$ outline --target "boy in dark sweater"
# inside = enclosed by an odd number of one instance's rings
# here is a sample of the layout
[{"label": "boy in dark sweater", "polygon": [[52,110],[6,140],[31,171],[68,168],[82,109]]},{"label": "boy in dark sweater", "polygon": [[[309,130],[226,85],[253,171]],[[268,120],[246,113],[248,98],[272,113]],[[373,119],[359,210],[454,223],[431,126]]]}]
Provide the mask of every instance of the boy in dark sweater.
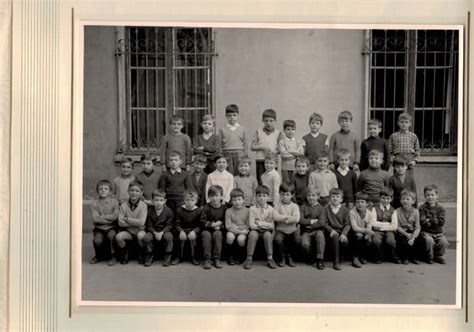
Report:
[{"label": "boy in dark sweater", "polygon": [[198,265],[200,264],[196,257],[196,247],[197,237],[200,232],[200,226],[201,208],[197,207],[196,205],[198,198],[197,192],[193,190],[186,190],[183,195],[184,199],[184,205],[179,207],[176,212],[175,229],[178,234],[180,242],[178,257],[172,261],[172,265],[175,265],[183,261],[185,244],[189,240],[191,255],[191,261],[193,265]]},{"label": "boy in dark sweater", "polygon": [[336,270],[341,270],[340,257],[340,245],[346,247],[348,244],[348,234],[351,228],[349,214],[349,210],[342,204],[342,197],[343,193],[341,189],[334,188],[330,192],[330,200],[328,205],[324,208],[325,218],[326,222],[324,226],[328,236],[328,242],[330,240],[333,257],[333,268]]},{"label": "boy in dark sweater", "polygon": [[388,171],[390,167],[390,155],[388,147],[388,143],[385,139],[380,137],[379,135],[382,129],[382,122],[377,119],[371,119],[368,123],[368,129],[369,137],[362,141],[361,146],[361,150],[360,169],[361,171],[365,170],[369,168],[369,152],[373,150],[377,150],[383,153],[383,162],[381,166],[382,170]]},{"label": "boy in dark sweater", "polygon": [[207,181],[207,175],[204,171],[207,161],[206,157],[202,153],[194,156],[193,170],[189,174],[189,182],[194,190],[198,193],[198,199],[197,206],[201,206],[205,204],[206,200],[205,193],[205,189]]},{"label": "boy in dark sweater", "polygon": [[182,157],[180,153],[175,151],[169,153],[168,167],[163,173],[160,179],[159,184],[159,189],[164,190],[167,196],[167,206],[171,208],[174,212],[183,205],[183,192],[188,189],[192,188],[187,172],[181,168],[182,161]]},{"label": "boy in dark sweater", "polygon": [[183,168],[186,169],[191,166],[193,152],[192,143],[190,137],[186,134],[182,133],[182,129],[184,126],[184,121],[180,116],[175,115],[171,117],[169,123],[170,129],[168,134],[164,135],[162,138],[160,146],[160,162],[162,163],[163,173],[165,172],[167,168],[165,164],[170,159],[171,153],[175,151],[179,153],[184,160],[184,164]]},{"label": "boy in dark sweater", "polygon": [[434,185],[429,185],[424,188],[424,193],[426,202],[420,206],[419,211],[420,215],[421,233],[421,238],[427,257],[427,262],[431,264],[435,261],[441,264],[445,264],[446,262],[445,258],[443,257],[446,249],[449,244],[443,232],[443,227],[445,223],[445,210],[438,202],[438,188]]},{"label": "boy in dark sweater", "polygon": [[208,190],[209,203],[205,205],[202,209],[200,221],[202,230],[202,241],[204,261],[203,268],[206,269],[211,269],[211,258],[214,258],[214,266],[219,269],[222,268],[221,257],[223,233],[224,233],[226,206],[223,202],[223,188],[217,185],[212,185]]},{"label": "boy in dark sweater", "polygon": [[329,143],[329,151],[330,169],[333,170],[337,167],[336,162],[337,164],[336,156],[338,151],[343,148],[350,150],[350,158],[352,162],[352,167],[355,172],[359,171],[360,153],[360,141],[359,137],[354,134],[351,130],[353,116],[350,111],[345,110],[339,113],[338,118],[338,123],[340,127],[340,130],[331,135]]},{"label": "boy in dark sweater", "polygon": [[370,201],[378,201],[380,197],[380,192],[384,187],[388,186],[390,177],[389,173],[381,169],[380,166],[382,162],[382,153],[377,150],[372,150],[369,154],[369,168],[361,172],[358,181],[358,189],[368,195]]},{"label": "boy in dark sweater", "polygon": [[305,201],[306,190],[308,186],[309,176],[308,170],[309,168],[309,160],[305,157],[298,157],[296,160],[296,173],[292,176],[291,182],[295,188],[294,200],[300,207]]},{"label": "boy in dark sweater", "polygon": [[154,169],[154,159],[150,154],[145,154],[141,156],[141,160],[143,168],[143,170],[135,176],[135,180],[143,184],[143,200],[148,206],[152,205],[151,198],[152,200],[152,192],[157,189],[160,177],[160,173]]},{"label": "boy in dark sweater", "polygon": [[196,141],[194,145],[194,153],[202,155],[206,157],[207,161],[205,170],[204,170],[206,174],[210,174],[212,172],[216,169],[214,161],[215,156],[220,153],[222,148],[221,136],[214,134],[214,130],[215,120],[211,114],[207,114],[202,117],[201,126],[203,133],[197,137]]},{"label": "boy in dark sweater", "polygon": [[338,186],[343,192],[343,203],[350,209],[352,209],[354,202],[354,196],[358,189],[358,182],[357,175],[354,171],[349,168],[350,160],[350,151],[346,149],[340,149],[337,154],[338,166],[334,172],[337,180]]},{"label": "boy in dark sweater", "polygon": [[313,255],[315,259],[313,263],[313,266],[322,271],[325,267],[323,260],[324,259],[325,243],[324,231],[326,222],[325,219],[324,208],[318,203],[319,193],[313,186],[306,189],[306,201],[300,208],[300,221],[301,245],[304,251],[307,255],[307,258],[309,262],[313,261]]},{"label": "boy in dark sweater", "polygon": [[[401,192],[405,189],[407,189],[415,193],[416,193],[416,184],[412,174],[407,173],[408,161],[404,154],[400,154],[395,156],[393,160],[394,175],[391,176],[389,180],[389,187],[393,190],[394,196],[392,204],[395,209],[401,206],[400,197]],[[415,195],[414,207],[418,206],[417,205],[417,199]]]},{"label": "boy in dark sweater", "polygon": [[320,114],[316,113],[311,113],[309,120],[310,133],[302,137],[305,143],[304,153],[310,164],[308,166],[311,173],[313,171],[317,169],[316,161],[319,155],[324,152],[328,153],[329,141],[328,136],[320,132],[320,130],[323,124],[323,118]]},{"label": "boy in dark sweater", "polygon": [[148,207],[148,210],[146,222],[146,230],[147,232],[144,239],[146,253],[145,262],[145,266],[151,266],[153,263],[153,256],[154,242],[159,243],[164,243],[165,247],[165,252],[163,264],[166,267],[170,265],[173,246],[172,224],[174,218],[174,214],[172,210],[166,206],[166,193],[162,190],[153,190],[151,197],[152,205]]}]

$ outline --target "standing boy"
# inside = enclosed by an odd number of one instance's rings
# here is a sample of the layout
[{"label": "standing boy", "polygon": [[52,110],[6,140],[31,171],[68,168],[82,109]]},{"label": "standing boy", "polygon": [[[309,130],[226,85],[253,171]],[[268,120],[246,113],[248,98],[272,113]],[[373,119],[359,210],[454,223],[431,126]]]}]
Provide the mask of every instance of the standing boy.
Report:
[{"label": "standing boy", "polygon": [[316,161],[319,155],[324,152],[328,152],[329,144],[329,139],[327,135],[320,132],[320,130],[323,124],[323,118],[320,114],[316,113],[311,113],[309,120],[310,133],[302,137],[305,143],[304,154],[309,161],[309,165],[310,172],[314,171],[317,167],[316,166]]},{"label": "standing boy", "polygon": [[340,130],[332,135],[330,139],[329,146],[329,159],[331,163],[331,169],[334,169],[336,160],[335,159],[338,151],[343,148],[348,149],[350,153],[350,158],[352,162],[353,170],[357,172],[359,170],[360,152],[360,140],[355,134],[351,132],[351,129],[353,117],[351,112],[347,111],[342,111],[338,117],[338,123],[340,126]]},{"label": "standing boy", "polygon": [[226,210],[225,216],[226,240],[227,245],[230,247],[230,251],[228,263],[230,265],[235,265],[235,258],[238,258],[238,262],[242,261],[237,257],[245,257],[245,247],[247,236],[249,232],[249,209],[243,204],[245,203],[243,190],[235,187],[231,192],[230,196],[231,196],[232,207]]},{"label": "standing boy", "polygon": [[369,137],[362,141],[361,145],[361,149],[360,170],[362,171],[369,168],[369,164],[368,161],[369,157],[368,155],[371,150],[377,150],[383,153],[383,162],[381,166],[382,170],[388,171],[390,167],[390,155],[388,147],[388,142],[383,138],[379,136],[382,129],[382,122],[377,119],[371,119],[368,123],[368,129]]},{"label": "standing boy", "polygon": [[206,200],[205,189],[207,181],[207,175],[204,171],[206,167],[207,159],[204,155],[200,154],[194,155],[193,170],[189,174],[189,181],[192,187],[198,194],[198,199],[197,206],[201,206],[205,204]]},{"label": "standing boy", "polygon": [[308,186],[309,176],[308,170],[309,168],[309,160],[305,157],[298,157],[296,160],[296,172],[291,179],[291,183],[294,185],[295,189],[294,201],[300,206],[303,204],[306,197],[306,190]]},{"label": "standing boy", "polygon": [[187,189],[192,188],[187,172],[181,168],[182,161],[182,157],[180,153],[176,151],[173,151],[168,154],[168,168],[163,173],[160,179],[159,184],[159,189],[164,190],[167,196],[167,204],[174,212],[179,207],[183,205],[183,192]]},{"label": "standing boy", "polygon": [[194,149],[194,153],[203,155],[207,158],[207,162],[205,170],[206,174],[209,174],[215,170],[215,166],[214,159],[217,154],[221,152],[222,146],[221,136],[214,134],[214,128],[215,120],[213,116],[209,114],[203,116],[201,123],[201,126],[203,133],[197,137]]},{"label": "standing boy", "polygon": [[[415,193],[416,193],[416,185],[415,181],[413,177],[413,173],[409,174],[407,171],[408,161],[403,154],[398,154],[393,160],[394,175],[391,176],[389,180],[389,187],[393,190],[394,196],[392,204],[395,209],[401,206],[400,198],[401,192],[405,189],[407,189]],[[415,195],[415,204],[415,208],[417,205],[417,199]]]},{"label": "standing boy", "polygon": [[370,201],[377,202],[380,197],[380,192],[383,188],[388,186],[390,177],[389,173],[385,171],[381,170],[380,166],[382,162],[382,153],[377,150],[373,150],[369,152],[369,168],[361,172],[358,181],[358,189],[368,195]]},{"label": "standing boy", "polygon": [[116,198],[120,204],[127,202],[129,198],[128,191],[130,183],[136,179],[132,174],[133,166],[133,160],[127,157],[124,157],[121,162],[121,175],[117,177],[113,181],[113,190],[115,194]]},{"label": "standing boy", "polygon": [[352,209],[354,202],[354,196],[358,189],[358,182],[357,175],[354,171],[349,168],[350,160],[350,151],[346,149],[340,149],[337,154],[338,166],[334,172],[335,173],[338,185],[338,188],[342,189],[343,193],[343,201],[349,209]]},{"label": "standing boy", "polygon": [[304,156],[304,141],[300,140],[295,137],[295,133],[296,125],[294,120],[285,120],[283,123],[284,133],[285,133],[284,137],[280,140],[279,145],[279,149],[281,156],[281,162],[282,182],[290,182],[296,168],[295,162],[297,157]]},{"label": "standing boy", "polygon": [[238,105],[232,104],[226,107],[226,117],[228,122],[225,127],[221,129],[219,135],[222,141],[222,150],[228,162],[228,171],[233,175],[238,174],[238,162],[241,157],[248,154],[248,140],[245,127],[242,126],[238,123],[239,111]]},{"label": "standing boy", "polygon": [[210,198],[208,195],[208,191],[211,186],[215,185],[220,186],[223,190],[223,199],[224,203],[230,202],[230,192],[232,191],[234,184],[234,177],[227,169],[228,164],[227,159],[224,155],[218,154],[215,158],[216,170],[208,175],[205,190],[206,198],[206,202],[210,202]]},{"label": "standing boy", "polygon": [[309,175],[308,187],[314,187],[320,194],[319,202],[322,206],[326,206],[329,202],[330,190],[334,188],[338,188],[338,185],[336,175],[328,169],[329,160],[327,153],[320,153],[317,160],[317,166],[318,168]]},{"label": "standing boy", "polygon": [[169,122],[170,126],[170,132],[162,137],[160,148],[160,161],[163,166],[163,172],[167,170],[166,163],[169,159],[171,152],[178,152],[184,160],[184,169],[189,168],[192,162],[192,156],[193,150],[191,140],[189,136],[181,132],[184,125],[184,120],[180,117],[175,115],[171,117]]},{"label": "standing boy", "polygon": [[245,156],[240,159],[239,164],[239,174],[234,177],[234,189],[240,189],[243,191],[244,203],[245,207],[249,207],[255,203],[255,191],[258,185],[258,181],[254,176],[250,174],[251,163],[251,159]]},{"label": "standing boy", "polygon": [[270,152],[276,154],[279,152],[278,148],[279,142],[282,136],[280,131],[274,128],[276,120],[276,112],[272,109],[266,109],[262,114],[262,121],[264,125],[263,129],[258,129],[253,140],[251,144],[251,150],[257,152],[256,157],[256,173],[259,184],[261,184],[261,177],[265,170],[265,157],[266,153]]},{"label": "standing boy", "polygon": [[267,203],[273,206],[279,203],[280,200],[279,193],[280,184],[282,183],[280,175],[276,169],[277,163],[277,156],[273,153],[269,152],[265,154],[265,167],[266,171],[262,174],[261,179],[262,185],[266,186],[270,191]]},{"label": "standing boy", "polygon": [[154,158],[149,154],[145,154],[141,156],[142,167],[143,165],[143,170],[135,176],[135,180],[143,184],[143,201],[148,205],[152,205],[151,198],[152,200],[152,192],[158,188],[159,178],[160,180],[160,174],[154,170]]}]

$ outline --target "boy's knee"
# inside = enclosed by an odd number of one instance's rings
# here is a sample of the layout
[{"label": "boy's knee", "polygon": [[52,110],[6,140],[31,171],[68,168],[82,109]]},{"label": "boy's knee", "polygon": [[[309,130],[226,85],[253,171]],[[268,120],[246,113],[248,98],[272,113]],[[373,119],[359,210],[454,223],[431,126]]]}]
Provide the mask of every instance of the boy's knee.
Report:
[{"label": "boy's knee", "polygon": [[234,234],[230,232],[227,232],[226,237],[226,243],[230,245],[233,244],[233,243],[235,239],[236,238]]},{"label": "boy's knee", "polygon": [[102,234],[99,233],[95,235],[93,239],[93,244],[96,246],[100,246],[102,245],[104,241],[103,241],[104,239],[102,235]]},{"label": "boy's knee", "polygon": [[238,245],[242,247],[245,246],[246,240],[246,236],[242,234],[241,234],[237,237],[237,241]]},{"label": "boy's knee", "polygon": [[213,232],[212,237],[213,239],[218,241],[222,240],[222,233],[221,231],[217,231],[217,230]]},{"label": "boy's knee", "polygon": [[107,234],[107,238],[111,241],[113,241],[116,236],[116,231],[114,230],[110,230]]},{"label": "boy's knee", "polygon": [[449,246],[449,243],[445,236],[443,236],[443,237],[439,239],[438,244],[438,246],[445,248]]},{"label": "boy's knee", "polygon": [[144,237],[145,239],[146,233],[143,231],[139,231],[137,234],[137,240],[139,241],[143,241]]},{"label": "boy's knee", "polygon": [[357,232],[355,233],[355,237],[357,240],[361,240],[364,236],[364,234]]},{"label": "boy's knee", "polygon": [[163,239],[167,242],[173,241],[173,234],[172,236],[171,232],[166,232],[165,234],[164,232]]},{"label": "boy's knee", "polygon": [[270,232],[266,232],[263,234],[263,238],[268,241],[268,240],[272,240],[272,234]]},{"label": "boy's knee", "polygon": [[249,240],[257,240],[259,235],[258,234],[256,231],[251,231],[249,235]]},{"label": "boy's knee", "polygon": [[434,240],[430,235],[426,234],[423,237],[426,244],[426,245],[430,247],[434,245],[435,241]]},{"label": "boy's knee", "polygon": [[146,233],[146,234],[143,239],[143,240],[145,243],[149,243],[152,242],[154,237],[152,233]]}]

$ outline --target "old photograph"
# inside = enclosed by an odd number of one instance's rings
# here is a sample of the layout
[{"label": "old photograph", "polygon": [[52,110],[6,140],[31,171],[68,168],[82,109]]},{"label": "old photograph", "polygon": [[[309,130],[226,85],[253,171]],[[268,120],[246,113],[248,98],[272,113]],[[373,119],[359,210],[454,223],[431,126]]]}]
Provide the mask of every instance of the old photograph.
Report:
[{"label": "old photograph", "polygon": [[462,31],[450,28],[364,27],[273,27],[165,26],[85,25],[83,38],[82,209],[80,300],[89,304],[114,303],[222,303],[412,305],[456,306],[460,304],[461,199],[462,61]]}]

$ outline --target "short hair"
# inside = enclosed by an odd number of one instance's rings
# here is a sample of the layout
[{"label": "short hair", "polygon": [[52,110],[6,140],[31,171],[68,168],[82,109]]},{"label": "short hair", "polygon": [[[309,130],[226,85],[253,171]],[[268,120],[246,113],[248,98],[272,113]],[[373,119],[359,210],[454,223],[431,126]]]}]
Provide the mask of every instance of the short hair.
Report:
[{"label": "short hair", "polygon": [[368,156],[370,157],[376,155],[380,157],[384,156],[383,155],[383,152],[380,151],[375,149],[373,149],[369,152]]},{"label": "short hair", "polygon": [[351,121],[353,120],[353,116],[351,112],[346,110],[345,110],[341,112],[340,112],[338,116],[338,122],[343,119],[346,119]]},{"label": "short hair", "polygon": [[154,163],[155,161],[155,157],[150,154],[142,154],[140,160],[142,161],[140,162],[146,161],[150,161]]},{"label": "short hair", "polygon": [[232,199],[237,197],[241,197],[244,198],[244,193],[242,189],[238,188],[234,188],[230,193],[230,198]]},{"label": "short hair", "polygon": [[412,121],[412,117],[409,113],[405,112],[403,112],[398,116],[398,120],[397,121],[403,120],[407,120],[411,122]]},{"label": "short hair", "polygon": [[207,114],[203,116],[201,120],[201,123],[205,121],[210,121],[214,123],[215,121],[215,119],[213,115],[211,114]]},{"label": "short hair", "polygon": [[183,118],[177,115],[173,115],[170,119],[169,121],[170,125],[172,122],[178,122],[178,121],[182,123],[180,124],[184,124],[184,122]]},{"label": "short hair", "polygon": [[141,191],[143,191],[143,184],[141,182],[134,180],[136,181],[131,181],[128,186],[128,190],[129,189],[132,187],[136,187],[140,188]]},{"label": "short hair", "polygon": [[185,190],[183,194],[183,198],[185,199],[189,198],[193,198],[198,199],[198,192],[195,190],[191,189],[189,190]]},{"label": "short hair", "polygon": [[208,195],[209,197],[219,195],[223,196],[223,188],[219,185],[211,185],[208,190]]},{"label": "short hair", "polygon": [[376,126],[380,129],[381,129],[383,124],[382,123],[381,121],[375,118],[368,120],[368,127],[371,126]]},{"label": "short hair", "polygon": [[349,157],[351,156],[351,152],[347,149],[346,148],[342,148],[337,151],[337,159],[338,159],[344,156],[349,156]]},{"label": "short hair", "polygon": [[339,195],[343,196],[343,190],[339,188],[332,188],[329,193],[329,196],[335,195]]},{"label": "short hair", "polygon": [[329,156],[328,152],[324,151],[323,151],[319,153],[316,160],[319,160],[321,158],[329,158]]},{"label": "short hair", "polygon": [[430,185],[426,185],[423,190],[424,194],[425,194],[429,191],[434,191],[437,195],[438,193],[438,188],[437,186],[433,184],[428,184]]},{"label": "short hair", "polygon": [[122,165],[126,163],[130,163],[132,166],[133,168],[134,164],[134,161],[129,157],[123,157],[120,162],[120,165]]},{"label": "short hair", "polygon": [[408,189],[403,189],[400,194],[400,198],[408,196],[411,197],[414,201],[416,198],[416,193]]},{"label": "short hair", "polygon": [[393,163],[392,161],[393,166],[401,165],[406,166],[408,163],[408,161],[405,155],[401,154],[394,156]]},{"label": "short hair", "polygon": [[318,197],[320,196],[320,192],[318,190],[315,186],[308,186],[305,191],[305,197],[306,197],[310,194],[314,194],[318,196]]},{"label": "short hair", "polygon": [[314,113],[311,114],[309,118],[309,123],[311,123],[313,121],[319,121],[321,124],[322,126],[323,122],[323,116],[319,114],[314,112]]},{"label": "short hair", "polygon": [[285,128],[290,127],[296,128],[296,124],[294,120],[288,119],[290,120],[285,120],[283,123],[283,129],[287,129]]},{"label": "short hair", "polygon": [[276,111],[272,109],[267,109],[263,111],[262,115],[262,119],[267,118],[272,118],[276,120],[277,114],[276,116]]},{"label": "short hair", "polygon": [[276,162],[277,160],[277,155],[275,153],[271,152],[266,152],[265,155],[265,160],[271,160]]},{"label": "short hair", "polygon": [[194,162],[199,162],[205,164],[207,164],[207,159],[204,155],[200,154],[196,154],[194,157]]},{"label": "short hair", "polygon": [[270,190],[267,186],[263,185],[259,185],[259,187],[258,185],[255,191],[256,195],[263,194],[268,195],[270,194]]},{"label": "short hair", "polygon": [[226,156],[223,154],[216,154],[213,160],[215,162],[219,159],[226,159],[224,160],[228,161]]},{"label": "short hair", "polygon": [[393,197],[393,190],[389,187],[383,187],[380,191],[380,196],[384,196]]},{"label": "short hair", "polygon": [[235,113],[239,114],[239,107],[235,104],[231,104],[226,106],[225,113],[226,115],[230,113]]},{"label": "short hair", "polygon": [[112,185],[110,181],[106,179],[103,179],[99,181],[98,182],[96,185],[96,192],[98,192],[100,186],[107,185],[111,191],[112,189]]},{"label": "short hair", "polygon": [[252,162],[251,159],[247,156],[242,156],[239,160],[238,166],[239,164],[239,166],[244,163],[248,163],[250,166]]},{"label": "short hair", "polygon": [[151,195],[152,199],[156,197],[158,197],[166,199],[166,192],[164,190],[160,189],[157,189],[153,190]]},{"label": "short hair", "polygon": [[295,165],[299,163],[305,163],[308,167],[310,163],[309,162],[308,158],[307,158],[303,156],[299,156],[301,157],[297,157],[296,160]]},{"label": "short hair", "polygon": [[365,193],[360,191],[355,194],[355,198],[356,202],[358,200],[363,200],[367,202],[369,200],[369,196]]},{"label": "short hair", "polygon": [[182,154],[180,152],[176,151],[171,151],[168,156],[168,158],[173,157],[180,157],[178,158],[182,159]]},{"label": "short hair", "polygon": [[285,193],[289,192],[293,194],[295,190],[295,188],[294,184],[287,182],[282,182],[282,183],[279,188],[279,192],[281,193]]}]

